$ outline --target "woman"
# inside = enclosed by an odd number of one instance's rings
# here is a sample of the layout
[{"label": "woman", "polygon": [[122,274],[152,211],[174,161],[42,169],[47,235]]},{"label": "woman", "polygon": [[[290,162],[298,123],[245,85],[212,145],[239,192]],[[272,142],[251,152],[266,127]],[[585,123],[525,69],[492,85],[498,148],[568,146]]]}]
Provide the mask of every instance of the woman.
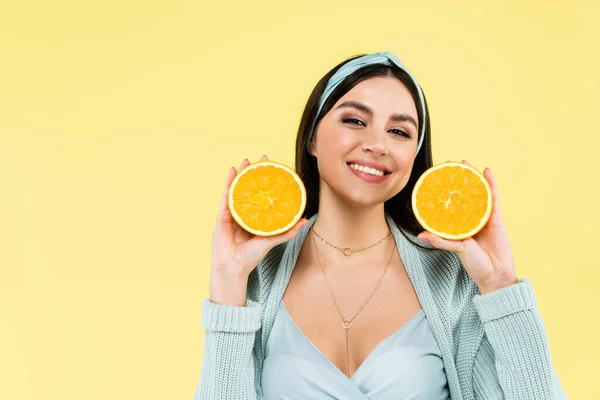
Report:
[{"label": "woman", "polygon": [[[383,52],[349,58],[325,75],[312,92],[301,120],[296,145],[296,169],[306,185],[308,199],[304,218],[289,231],[274,237],[256,237],[242,230],[230,216],[226,197],[236,171],[233,167],[227,177],[213,241],[210,295],[203,303],[202,325],[206,328],[203,366],[194,399],[502,399],[567,399],[551,362],[547,340],[530,280],[517,278],[510,245],[500,217],[497,188],[489,168],[483,172],[493,191],[493,213],[487,225],[475,236],[462,241],[448,241],[423,231],[411,211],[410,198],[416,180],[432,163],[429,115],[425,98],[417,81],[392,53]],[[250,165],[245,159],[237,171]]]}]

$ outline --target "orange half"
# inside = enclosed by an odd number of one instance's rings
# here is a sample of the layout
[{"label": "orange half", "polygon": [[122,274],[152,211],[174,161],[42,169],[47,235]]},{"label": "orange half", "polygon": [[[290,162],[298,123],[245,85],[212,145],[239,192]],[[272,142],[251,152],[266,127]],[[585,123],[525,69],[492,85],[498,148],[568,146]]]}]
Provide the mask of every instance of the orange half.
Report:
[{"label": "orange half", "polygon": [[292,228],[301,218],[305,208],[307,199],[305,187],[300,177],[290,168],[284,164],[268,160],[270,161],[260,161],[249,165],[236,175],[230,186],[228,197],[229,210],[236,222],[245,230],[258,236],[268,236],[280,234]]},{"label": "orange half", "polygon": [[481,172],[468,165],[456,162],[446,162],[432,167],[425,171],[420,177],[416,183],[412,193],[412,208],[415,216],[425,230],[443,238],[451,240],[461,240],[473,236],[483,228],[490,218],[492,210],[492,193],[489,184]]}]

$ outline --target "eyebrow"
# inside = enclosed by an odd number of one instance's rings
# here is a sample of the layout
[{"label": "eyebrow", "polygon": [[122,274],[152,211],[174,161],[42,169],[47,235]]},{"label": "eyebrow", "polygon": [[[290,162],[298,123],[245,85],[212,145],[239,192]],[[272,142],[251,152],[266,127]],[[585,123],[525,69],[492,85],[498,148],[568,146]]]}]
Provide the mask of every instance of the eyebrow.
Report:
[{"label": "eyebrow", "polygon": [[[353,101],[345,101],[339,105],[336,109],[345,107],[354,108],[359,110],[369,115],[369,116],[373,116],[373,112],[371,108],[364,104],[359,102]],[[390,119],[395,122],[408,122],[414,125],[415,128],[418,128],[417,123],[413,117],[407,114],[392,114]]]}]

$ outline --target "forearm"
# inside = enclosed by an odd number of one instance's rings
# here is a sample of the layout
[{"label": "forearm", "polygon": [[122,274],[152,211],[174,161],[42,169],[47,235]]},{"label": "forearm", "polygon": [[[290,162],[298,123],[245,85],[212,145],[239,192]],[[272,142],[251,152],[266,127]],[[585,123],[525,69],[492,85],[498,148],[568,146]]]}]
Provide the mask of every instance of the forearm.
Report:
[{"label": "forearm", "polygon": [[[492,387],[490,373],[495,372],[497,381],[506,399],[567,399],[558,380],[552,363],[546,334],[530,281],[525,279],[509,287],[483,295],[474,296],[474,304],[483,324],[485,336],[493,355],[485,354],[486,346],[482,346],[476,366],[480,368],[477,379],[482,380],[490,380],[489,384],[480,384],[480,387]],[[487,364],[481,360],[488,358]],[[493,361],[493,366],[488,361]]]},{"label": "forearm", "polygon": [[253,353],[256,331],[261,327],[261,308],[259,303],[249,300],[245,307],[214,304],[208,299],[204,299],[203,306],[202,325],[206,328],[204,354],[199,383],[194,392],[194,400],[239,399],[257,399],[255,368],[255,362]]}]

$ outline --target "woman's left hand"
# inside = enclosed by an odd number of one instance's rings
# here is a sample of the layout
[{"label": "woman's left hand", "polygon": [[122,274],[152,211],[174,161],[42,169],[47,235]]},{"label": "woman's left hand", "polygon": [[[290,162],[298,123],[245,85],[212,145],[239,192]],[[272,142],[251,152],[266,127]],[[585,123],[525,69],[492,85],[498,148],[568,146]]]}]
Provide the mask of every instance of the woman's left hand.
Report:
[{"label": "woman's left hand", "polygon": [[[489,221],[476,235],[463,240],[447,240],[426,231],[419,234],[418,238],[430,243],[437,248],[454,252],[459,256],[467,272],[478,286],[482,295],[519,282],[516,274],[512,250],[500,214],[498,191],[494,178],[489,168],[486,168],[483,173],[491,188],[493,198],[492,211]],[[463,159],[464,164],[471,165]]]}]

